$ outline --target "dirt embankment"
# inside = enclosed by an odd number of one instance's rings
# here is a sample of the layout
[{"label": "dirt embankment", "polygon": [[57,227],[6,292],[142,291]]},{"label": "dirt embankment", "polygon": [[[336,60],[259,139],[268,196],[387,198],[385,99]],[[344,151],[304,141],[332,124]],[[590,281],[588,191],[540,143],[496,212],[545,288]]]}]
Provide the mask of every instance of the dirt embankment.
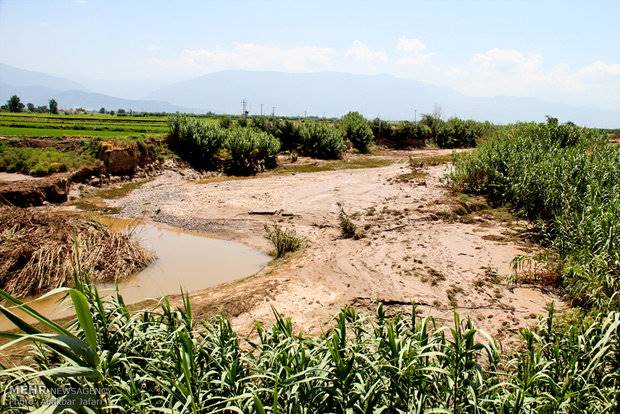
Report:
[{"label": "dirt embankment", "polygon": [[[92,165],[86,166],[76,171],[53,174],[46,177],[32,177],[15,174],[0,173],[0,204],[22,207],[40,206],[47,202],[52,203],[61,203],[67,201],[69,197],[70,188],[73,183],[87,183],[94,186],[100,186],[128,179],[134,176],[143,177],[157,173],[161,169],[161,164],[146,146],[135,143],[126,143],[102,142]],[[51,139],[47,138],[26,138],[17,140],[9,140],[12,146],[38,148],[52,148],[63,151],[77,151],[80,147],[80,141],[74,138]]]},{"label": "dirt embankment", "polygon": [[0,204],[10,205],[22,207],[39,206],[46,202],[61,203],[67,200],[70,186],[70,174],[55,174],[48,177],[44,177],[32,179],[27,178],[16,180],[9,173],[0,178]]},{"label": "dirt embankment", "polygon": [[[414,179],[405,163],[378,168],[319,172],[205,183],[190,182],[175,172],[167,172],[112,204],[128,217],[143,216],[177,226],[209,232],[215,236],[238,240],[268,251],[270,246],[263,236],[262,224],[276,222],[293,228],[307,240],[306,247],[284,259],[276,261],[254,277],[192,294],[193,308],[203,317],[219,310],[228,314],[237,327],[249,332],[255,320],[269,320],[272,316],[272,306],[293,318],[299,329],[317,333],[339,308],[349,304],[374,309],[376,301],[384,301],[390,310],[398,310],[417,302],[421,315],[431,315],[446,323],[452,320],[453,309],[474,319],[480,327],[500,336],[509,330],[531,324],[538,315],[544,314],[548,303],[560,299],[551,293],[532,286],[510,284],[512,258],[531,250],[532,246],[520,241],[516,230],[494,219],[491,214],[468,216],[467,220],[456,220],[454,212],[455,197],[441,184],[448,165],[428,167]],[[340,239],[337,203],[341,203],[366,235],[360,240]],[[445,154],[449,151],[412,151],[413,156]]]}]

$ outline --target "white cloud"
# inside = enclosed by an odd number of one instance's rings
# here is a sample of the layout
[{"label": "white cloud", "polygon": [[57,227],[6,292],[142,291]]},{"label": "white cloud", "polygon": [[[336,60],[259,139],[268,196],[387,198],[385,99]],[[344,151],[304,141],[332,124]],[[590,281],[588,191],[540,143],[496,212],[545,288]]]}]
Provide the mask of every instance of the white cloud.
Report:
[{"label": "white cloud", "polygon": [[407,38],[401,37],[398,41],[397,45],[397,49],[401,51],[413,53],[421,53],[426,49],[426,45],[420,40],[416,38]]},{"label": "white cloud", "polygon": [[376,51],[369,48],[366,44],[359,40],[354,40],[352,46],[346,52],[346,56],[354,59],[354,60],[366,63],[386,63],[388,60],[386,53],[382,51]]},{"label": "white cloud", "polygon": [[596,61],[582,68],[578,71],[578,75],[584,80],[589,79],[598,79],[610,77],[620,77],[620,64],[616,64],[608,63],[600,61]]},{"label": "white cloud", "polygon": [[412,66],[427,63],[434,54],[425,52],[426,50],[426,45],[420,40],[416,38],[410,38],[400,37],[397,43],[397,50],[401,52],[401,56],[397,61],[398,65]]},{"label": "white cloud", "polygon": [[336,53],[334,49],[312,46],[307,46],[288,48],[282,48],[274,46],[268,46],[251,43],[234,42],[231,49],[210,49],[202,48],[182,50],[177,57],[170,59],[153,59],[153,62],[161,65],[185,68],[204,72],[209,71],[230,69],[265,70],[276,70],[296,72],[302,72],[331,69],[332,59]]},{"label": "white cloud", "polygon": [[155,44],[151,44],[146,46],[147,51],[152,52],[156,52],[162,49],[161,48],[159,45]]},{"label": "white cloud", "polygon": [[475,54],[471,59],[471,63],[482,70],[489,71],[510,72],[533,73],[538,71],[542,61],[542,57],[537,54],[526,54],[517,50],[509,49],[502,49],[494,48],[482,53]]},{"label": "white cloud", "polygon": [[592,104],[600,103],[610,105],[620,103],[620,64],[597,61],[581,67],[574,68],[566,64],[559,64],[549,67],[545,67],[543,56],[539,54],[523,52],[518,50],[494,48],[483,52],[474,54],[466,63],[445,68],[443,72],[451,85],[469,95],[490,96],[496,95],[535,96],[556,100],[565,98],[578,99],[583,103]]}]

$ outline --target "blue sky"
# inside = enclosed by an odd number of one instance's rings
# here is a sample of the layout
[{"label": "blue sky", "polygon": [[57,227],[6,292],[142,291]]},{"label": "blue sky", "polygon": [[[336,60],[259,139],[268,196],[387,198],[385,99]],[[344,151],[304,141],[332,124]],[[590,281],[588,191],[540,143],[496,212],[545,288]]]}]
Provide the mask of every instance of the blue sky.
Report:
[{"label": "blue sky", "polygon": [[134,85],[180,80],[223,69],[275,70],[301,72],[330,70],[366,74],[385,73],[451,87],[472,96],[508,95],[541,97],[551,100],[575,100],[579,103],[614,109],[620,104],[620,1],[387,1],[379,2],[351,1],[308,2],[274,1],[114,1],[76,0],[30,1],[0,0],[0,61],[18,67],[72,77],[129,82]]}]

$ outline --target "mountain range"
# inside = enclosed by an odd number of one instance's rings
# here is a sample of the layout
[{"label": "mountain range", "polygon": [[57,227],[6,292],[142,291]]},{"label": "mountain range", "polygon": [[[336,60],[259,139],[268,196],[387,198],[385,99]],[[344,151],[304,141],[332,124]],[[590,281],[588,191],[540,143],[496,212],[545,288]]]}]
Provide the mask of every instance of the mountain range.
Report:
[{"label": "mountain range", "polygon": [[588,126],[615,128],[620,125],[620,114],[616,112],[547,101],[536,98],[504,96],[486,97],[470,97],[449,88],[387,75],[362,75],[334,72],[300,73],[231,70],[212,73],[184,81],[162,86],[149,93],[142,99],[127,99],[86,90],[80,83],[68,79],[0,64],[0,97],[4,102],[12,93],[20,96],[23,102],[31,102],[36,105],[45,104],[50,97],[54,97],[62,107],[81,107],[94,110],[104,107],[108,109],[120,108],[154,112],[208,112],[236,114],[241,112],[241,101],[246,99],[250,113],[255,114],[263,114],[292,115],[340,116],[349,111],[358,111],[370,118],[379,117],[386,119],[413,119],[416,114],[429,113],[439,106],[444,117],[456,116],[502,123],[518,121],[543,120],[547,114]]}]

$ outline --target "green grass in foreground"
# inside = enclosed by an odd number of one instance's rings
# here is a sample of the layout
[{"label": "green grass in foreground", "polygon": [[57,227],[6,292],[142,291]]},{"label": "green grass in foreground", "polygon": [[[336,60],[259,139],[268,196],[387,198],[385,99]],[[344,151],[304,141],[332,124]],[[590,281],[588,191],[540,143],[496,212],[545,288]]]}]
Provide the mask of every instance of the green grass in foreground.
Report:
[{"label": "green grass in foreground", "polygon": [[[130,313],[120,296],[104,302],[93,288],[77,282],[75,289],[65,289],[73,303],[77,317],[68,329],[44,318],[14,298],[0,291],[6,305],[0,305],[0,311],[20,328],[18,333],[1,333],[9,342],[0,347],[0,352],[9,352],[24,340],[33,342],[31,366],[0,367],[0,411],[10,414],[56,408],[46,405],[51,396],[43,393],[30,394],[26,405],[15,387],[43,385],[56,388],[105,389],[104,394],[69,394],[58,397],[62,404],[80,412],[88,404],[99,413],[127,412],[248,413],[514,413],[618,413],[620,406],[620,313],[614,312],[589,319],[578,318],[569,325],[558,329],[552,311],[538,330],[521,330],[519,351],[511,355],[502,353],[496,343],[478,330],[470,320],[461,322],[457,314],[452,330],[439,328],[431,318],[419,319],[414,310],[388,319],[379,305],[375,319],[367,319],[349,307],[336,314],[332,327],[320,336],[307,336],[294,331],[292,321],[276,313],[272,327],[256,326],[256,337],[243,343],[228,321],[220,317],[208,322],[197,322],[192,315],[189,297],[184,297],[184,306],[174,310],[165,299],[160,309]],[[18,306],[44,326],[46,334],[13,314],[8,305]]]}]

